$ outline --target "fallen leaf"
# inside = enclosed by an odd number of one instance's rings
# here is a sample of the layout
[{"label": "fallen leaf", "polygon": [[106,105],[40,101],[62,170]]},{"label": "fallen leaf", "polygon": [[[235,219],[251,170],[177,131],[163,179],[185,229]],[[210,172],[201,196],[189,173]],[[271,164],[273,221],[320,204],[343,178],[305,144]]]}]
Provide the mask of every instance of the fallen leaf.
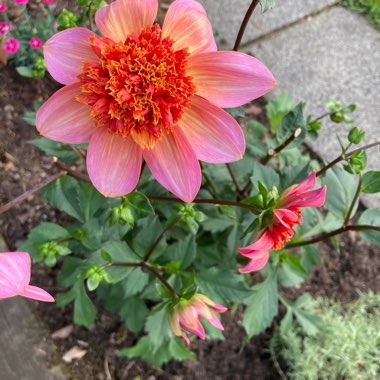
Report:
[{"label": "fallen leaf", "polygon": [[74,327],[71,323],[70,325],[64,327],[57,330],[51,334],[51,337],[54,339],[66,339],[70,336],[73,331]]},{"label": "fallen leaf", "polygon": [[73,347],[63,355],[62,359],[67,363],[71,363],[73,360],[80,359],[85,356],[87,352],[88,351],[80,348],[81,347],[75,346]]}]

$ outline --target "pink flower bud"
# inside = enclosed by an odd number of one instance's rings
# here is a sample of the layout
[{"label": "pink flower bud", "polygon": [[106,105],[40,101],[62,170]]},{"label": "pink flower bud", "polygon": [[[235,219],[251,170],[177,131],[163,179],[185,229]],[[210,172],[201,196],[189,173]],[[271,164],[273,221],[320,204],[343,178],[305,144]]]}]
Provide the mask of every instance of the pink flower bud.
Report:
[{"label": "pink flower bud", "polygon": [[18,50],[20,48],[20,44],[18,40],[14,38],[8,38],[10,39],[6,40],[3,48],[6,53],[11,54],[15,54]]},{"label": "pink flower bud", "polygon": [[7,9],[7,7],[5,3],[1,2],[0,3],[0,12],[5,12]]},{"label": "pink flower bud", "polygon": [[173,335],[180,336],[184,339],[185,343],[189,346],[190,342],[188,336],[182,330],[189,332],[197,336],[203,340],[205,339],[205,332],[200,320],[202,317],[209,323],[220,330],[224,330],[223,326],[219,320],[211,310],[210,307],[220,313],[227,311],[227,308],[214,302],[204,295],[196,294],[191,299],[182,302],[176,305],[169,316],[169,322]]},{"label": "pink flower bud", "polygon": [[34,37],[30,39],[29,44],[31,48],[36,49],[37,49],[41,48],[42,44],[42,40],[36,37]]},{"label": "pink flower bud", "polygon": [[0,22],[0,35],[7,35],[11,27],[11,25],[7,22]]},{"label": "pink flower bud", "polygon": [[31,260],[29,254],[25,252],[5,252],[0,254],[0,300],[3,299],[13,297],[18,295],[37,300],[47,302],[54,302],[54,299],[51,295],[41,288],[29,285],[31,274]]}]

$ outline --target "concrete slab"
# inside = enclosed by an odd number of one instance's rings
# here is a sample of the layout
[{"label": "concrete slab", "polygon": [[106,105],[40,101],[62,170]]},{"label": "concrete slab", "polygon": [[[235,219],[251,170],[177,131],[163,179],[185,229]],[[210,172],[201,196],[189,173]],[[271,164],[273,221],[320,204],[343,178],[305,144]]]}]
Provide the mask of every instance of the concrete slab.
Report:
[{"label": "concrete slab", "polygon": [[[274,9],[261,15],[259,7],[255,12],[247,28],[245,35],[242,43],[246,43],[266,34],[292,23],[305,17],[319,12],[327,7],[337,3],[337,0],[279,0]],[[219,33],[217,40],[221,49],[230,49],[232,48],[242,21],[247,10],[253,0],[199,0],[205,7],[215,30]]]},{"label": "concrete slab", "polygon": [[[309,20],[303,21],[292,27],[267,37],[245,49],[263,61],[273,72],[279,85],[271,96],[287,91],[293,95],[295,101],[306,100],[308,104],[307,110],[317,117],[325,112],[325,100],[329,97],[333,100],[340,100],[347,104],[355,102],[358,106],[354,116],[358,126],[366,131],[366,144],[380,140],[380,34],[362,17],[337,6]],[[336,157],[340,150],[336,134],[346,136],[350,127],[336,124],[326,121],[320,139],[315,143],[311,143],[312,147],[324,157],[330,160]],[[370,168],[380,170],[380,149],[374,148],[368,152]],[[371,207],[380,207],[380,196],[365,196],[365,200]]]}]

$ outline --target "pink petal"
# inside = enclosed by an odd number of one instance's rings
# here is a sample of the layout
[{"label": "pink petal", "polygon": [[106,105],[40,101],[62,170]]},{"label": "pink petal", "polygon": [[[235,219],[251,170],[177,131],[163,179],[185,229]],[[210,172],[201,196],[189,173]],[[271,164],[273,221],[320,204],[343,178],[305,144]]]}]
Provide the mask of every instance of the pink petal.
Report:
[{"label": "pink petal", "polygon": [[129,36],[133,34],[138,36],[144,28],[152,26],[157,14],[158,6],[157,0],[116,0],[110,4],[99,9],[96,13],[95,18],[97,27],[104,36],[109,38],[116,42],[123,42]]},{"label": "pink petal", "polygon": [[144,158],[152,173],[161,185],[177,196],[185,202],[191,202],[195,197],[199,190],[201,182],[201,172],[199,163],[193,150],[189,144],[186,138],[178,127],[173,129],[173,133],[163,136],[159,142],[158,141],[152,150],[146,149],[143,152]]},{"label": "pink petal", "polygon": [[325,185],[319,189],[308,191],[303,193],[299,195],[289,202],[288,202],[283,206],[288,208],[311,207],[320,207],[324,205],[325,201],[326,193],[327,189]]},{"label": "pink petal", "polygon": [[49,302],[53,302],[55,301],[53,297],[48,293],[44,290],[38,287],[28,285],[25,290],[21,295],[28,298],[34,299],[40,301]]},{"label": "pink petal", "polygon": [[306,191],[311,189],[312,188],[316,185],[316,172],[313,170],[309,176],[299,184],[292,186],[287,190],[289,191],[285,191],[284,197],[289,197],[297,194],[301,194]]},{"label": "pink petal", "polygon": [[134,190],[137,185],[141,171],[142,153],[140,147],[135,143],[131,137],[124,138],[119,135],[109,133],[106,128],[99,127],[92,136],[89,144],[87,156],[87,165],[88,173],[92,182],[99,192],[108,197],[115,197],[124,195]]},{"label": "pink petal", "polygon": [[206,162],[215,163],[225,163],[240,160],[243,156],[245,149],[245,140],[243,132],[236,120],[225,111],[202,98],[198,96],[190,98],[189,107],[184,113],[179,124],[191,145],[198,159]]},{"label": "pink petal", "polygon": [[241,248],[238,249],[238,252],[245,256],[250,255],[252,252],[257,251],[268,250],[272,248],[274,244],[273,240],[269,231],[265,229],[265,231],[259,239],[252,244],[248,246]]},{"label": "pink petal", "polygon": [[[282,224],[287,228],[291,229],[294,223],[298,221],[299,218],[297,214],[289,210],[285,209],[275,209],[273,212],[281,224]],[[288,221],[292,223],[292,226],[291,226],[286,222]]]},{"label": "pink petal", "polygon": [[181,335],[184,340],[186,345],[189,346],[190,346],[190,341],[188,337],[185,333],[181,332]]},{"label": "pink petal", "polygon": [[226,312],[228,309],[228,308],[222,305],[216,303],[213,307],[217,312],[222,313]]},{"label": "pink petal", "polygon": [[174,41],[173,46],[175,50],[188,49],[189,54],[197,54],[202,52],[213,51],[217,50],[212,28],[204,9],[198,2],[191,0],[177,0],[172,3],[167,12],[162,31],[163,38],[168,37]]},{"label": "pink petal", "polygon": [[187,74],[193,77],[193,81],[196,87],[196,94],[223,108],[240,106],[248,102],[265,94],[275,86],[275,79],[271,73],[259,60],[244,53],[228,51],[213,52],[205,53],[189,57]]},{"label": "pink petal", "polygon": [[95,35],[92,31],[84,28],[77,27],[62,31],[56,34],[47,41],[43,48],[45,61],[48,70],[55,80],[63,84],[70,84],[77,81],[77,77],[81,72],[81,66],[84,61],[98,61],[97,57],[90,46],[89,41],[89,37]]},{"label": "pink petal", "polygon": [[80,84],[76,83],[64,87],[56,92],[53,96],[49,98],[37,112],[36,121],[37,128],[41,135],[53,140],[65,143],[83,143],[89,141],[90,137],[95,130],[92,118],[90,114],[91,110],[89,106],[78,102],[75,97],[80,94]]},{"label": "pink petal", "polygon": [[269,259],[269,251],[266,251],[267,254],[260,257],[256,259],[251,260],[245,267],[239,269],[239,272],[242,273],[247,273],[255,271],[258,271],[264,268],[267,263]]},{"label": "pink petal", "polygon": [[29,254],[25,252],[6,252],[4,253],[0,253],[0,298],[7,298],[23,292],[30,280],[31,262]]},{"label": "pink petal", "polygon": [[212,318],[208,319],[208,322],[218,329],[222,331],[224,330],[224,327],[219,319],[213,314],[212,313]]}]

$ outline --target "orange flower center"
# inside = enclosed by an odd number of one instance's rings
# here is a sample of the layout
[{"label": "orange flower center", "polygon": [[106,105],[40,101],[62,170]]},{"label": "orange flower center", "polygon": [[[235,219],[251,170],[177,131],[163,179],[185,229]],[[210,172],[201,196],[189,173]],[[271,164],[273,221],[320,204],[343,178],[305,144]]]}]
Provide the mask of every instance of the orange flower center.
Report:
[{"label": "orange flower center", "polygon": [[186,75],[186,65],[189,54],[186,49],[173,51],[172,41],[168,38],[161,39],[161,30],[159,24],[144,29],[138,37],[133,35],[128,37],[124,43],[115,43],[109,39],[96,36],[90,38],[90,45],[99,58],[99,62],[83,62],[82,73],[78,77],[82,84],[81,88],[82,92],[77,98],[78,101],[91,106],[95,125],[101,127],[107,127],[110,133],[119,134],[124,137],[130,135],[143,149],[153,148],[157,141],[166,133],[170,133],[180,118],[188,102],[189,97],[193,95],[195,90],[191,77]]}]

